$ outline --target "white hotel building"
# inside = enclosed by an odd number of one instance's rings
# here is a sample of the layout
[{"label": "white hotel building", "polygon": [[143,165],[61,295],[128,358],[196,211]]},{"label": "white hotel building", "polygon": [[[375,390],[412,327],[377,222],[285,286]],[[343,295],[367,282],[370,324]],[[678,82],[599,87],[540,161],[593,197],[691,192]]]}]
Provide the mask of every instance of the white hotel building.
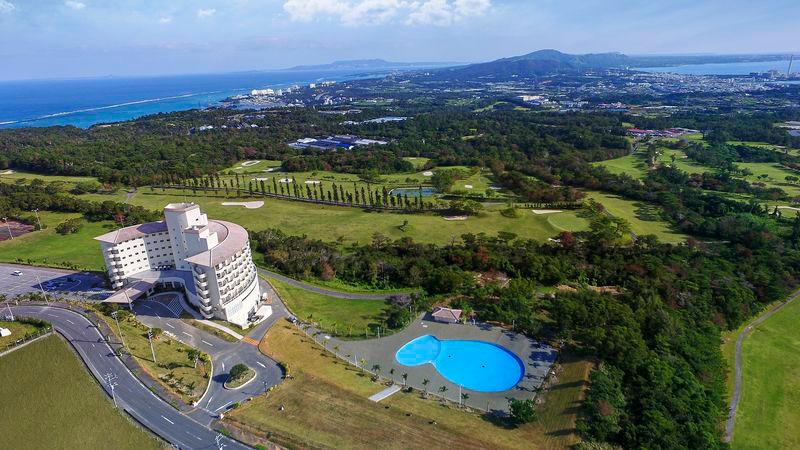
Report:
[{"label": "white hotel building", "polygon": [[269,315],[270,308],[260,308],[262,296],[255,266],[252,259],[247,231],[241,226],[225,221],[209,220],[195,203],[173,203],[164,208],[165,220],[122,228],[95,238],[100,242],[112,287],[119,290],[106,301],[128,303],[144,294],[149,294],[160,288],[185,290],[187,298],[205,318],[220,318],[245,328],[259,316]]}]

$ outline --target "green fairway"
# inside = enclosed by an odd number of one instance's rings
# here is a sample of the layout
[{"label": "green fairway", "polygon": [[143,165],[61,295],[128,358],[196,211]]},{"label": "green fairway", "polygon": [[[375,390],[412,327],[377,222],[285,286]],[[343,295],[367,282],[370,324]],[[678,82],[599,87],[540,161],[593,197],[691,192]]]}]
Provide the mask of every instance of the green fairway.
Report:
[{"label": "green fairway", "polygon": [[270,278],[270,282],[289,309],[299,318],[304,321],[312,321],[318,323],[322,329],[331,334],[364,338],[367,328],[371,329],[368,334],[372,336],[376,327],[380,326],[382,330],[386,327],[382,325],[384,313],[387,308],[386,302],[379,300],[356,300],[335,298],[307,291]]},{"label": "green fairway", "polygon": [[0,182],[6,182],[13,183],[19,180],[24,180],[28,182],[34,179],[38,179],[47,182],[63,182],[69,185],[79,182],[92,181],[97,181],[97,177],[85,176],[73,176],[49,175],[26,172],[10,171],[11,173],[7,170],[0,170]]},{"label": "green fairway", "polygon": [[624,199],[618,196],[595,191],[588,191],[587,196],[602,204],[611,215],[623,218],[630,222],[632,231],[638,235],[655,234],[661,241],[675,243],[684,242],[687,236],[672,230],[669,225],[657,216],[658,210],[656,207],[639,202]]},{"label": "green fairway", "polygon": [[[326,241],[338,241],[345,245],[355,242],[365,243],[370,241],[375,233],[381,233],[393,239],[410,237],[417,241],[443,244],[466,233],[483,233],[494,235],[501,230],[514,233],[521,237],[543,241],[563,231],[550,224],[548,215],[523,214],[519,219],[509,219],[499,213],[506,205],[488,205],[484,215],[463,220],[447,220],[436,214],[409,214],[389,212],[369,212],[356,208],[328,206],[258,197],[233,199],[220,196],[184,195],[183,191],[169,190],[165,193],[142,190],[131,200],[132,204],[140,205],[153,210],[160,210],[169,202],[192,201],[200,205],[210,218],[230,220],[256,232],[270,227],[278,228],[291,235],[306,235]],[[221,202],[264,200],[264,207],[249,210],[239,206],[223,206]],[[583,222],[575,217],[576,211],[567,211],[558,214],[566,216],[564,222],[575,221],[576,225]],[[407,221],[407,227],[400,228]]]},{"label": "green fairway", "polygon": [[51,336],[8,354],[0,359],[0,409],[3,419],[0,423],[3,449],[155,449],[163,447],[157,439],[122,415],[87,372],[83,364],[59,337]]},{"label": "green fairway", "polygon": [[800,448],[800,435],[797,431],[800,427],[800,330],[797,326],[797,321],[800,316],[800,301],[796,301],[788,305],[754,329],[744,342],[742,352],[742,395],[737,415],[731,449],[785,449]]},{"label": "green fairway", "polygon": [[43,223],[48,227],[41,231],[35,231],[0,243],[0,262],[19,262],[38,265],[62,267],[74,267],[78,269],[103,271],[105,267],[99,243],[92,238],[113,230],[113,222],[87,222],[77,233],[62,235],[56,233],[55,226],[69,218],[79,217],[79,214],[70,214],[46,212],[42,211],[40,215]]},{"label": "green fairway", "polygon": [[[28,336],[32,337],[37,334],[44,331],[43,329],[32,324],[15,321],[14,322],[0,321],[0,328],[7,328],[11,333],[11,335],[4,337],[0,337],[0,351],[4,350],[9,345]],[[4,315],[8,312],[3,308],[6,305],[0,305],[0,312]],[[19,320],[18,316],[15,320]]]}]

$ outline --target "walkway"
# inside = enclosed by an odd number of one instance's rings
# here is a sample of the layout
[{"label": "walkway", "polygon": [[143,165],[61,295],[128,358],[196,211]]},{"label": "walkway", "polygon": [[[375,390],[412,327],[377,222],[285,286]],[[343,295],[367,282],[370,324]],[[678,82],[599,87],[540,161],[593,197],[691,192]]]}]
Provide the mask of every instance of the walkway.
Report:
[{"label": "walkway", "polygon": [[800,296],[800,291],[797,291],[784,302],[777,305],[767,312],[755,319],[742,330],[738,336],[735,349],[735,381],[734,388],[730,403],[728,416],[726,424],[726,430],[724,438],[725,442],[732,442],[736,415],[741,393],[742,378],[741,359],[741,352],[744,339],[748,336],[752,329],[762,323],[784,307],[795,300]]},{"label": "walkway", "polygon": [[369,400],[377,403],[400,391],[401,387],[396,384],[392,384],[394,385],[388,387],[377,393],[369,397]]}]

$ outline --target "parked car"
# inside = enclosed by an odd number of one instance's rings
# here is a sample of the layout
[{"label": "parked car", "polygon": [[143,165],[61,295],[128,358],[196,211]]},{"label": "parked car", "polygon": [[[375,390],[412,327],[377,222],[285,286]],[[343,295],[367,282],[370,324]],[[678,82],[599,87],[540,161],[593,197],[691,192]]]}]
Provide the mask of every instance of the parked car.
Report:
[{"label": "parked car", "polygon": [[16,276],[21,276],[23,273],[21,271],[17,270],[11,273],[13,274],[11,275]]}]

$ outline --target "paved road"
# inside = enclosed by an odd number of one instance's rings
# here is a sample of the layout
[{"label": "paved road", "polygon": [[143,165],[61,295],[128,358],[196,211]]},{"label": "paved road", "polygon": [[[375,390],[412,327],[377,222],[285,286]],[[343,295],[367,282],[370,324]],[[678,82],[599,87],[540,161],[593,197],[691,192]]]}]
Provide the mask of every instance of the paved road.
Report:
[{"label": "paved road", "polygon": [[[185,344],[209,354],[212,360],[213,368],[208,390],[198,402],[195,409],[189,413],[195,420],[208,425],[221,413],[225,413],[234,403],[241,403],[254,396],[263,394],[266,388],[279,384],[282,379],[282,372],[277,362],[259,352],[257,345],[270,326],[277,320],[285,315],[282,305],[273,305],[273,314],[269,319],[250,331],[244,340],[236,342],[226,341],[212,334],[190,325],[179,318],[179,310],[167,306],[177,294],[166,294],[153,298],[134,302],[133,307],[138,320],[147,326],[160,328]],[[239,363],[243,363],[255,371],[256,375],[253,380],[237,390],[225,389],[224,384],[232,367]]]},{"label": "paved road", "polygon": [[[75,312],[59,308],[42,306],[14,306],[13,310],[15,314],[39,318],[48,322],[71,343],[108,395],[112,395],[108,384],[102,381],[107,374],[112,374],[115,378],[114,395],[119,406],[159,436],[181,449],[217,449],[215,439],[219,434],[192,417],[182,414],[159,398],[138,381],[116,356],[108,344],[104,342],[100,333],[85,317]],[[247,449],[248,447],[236,441],[222,437],[226,449]]]},{"label": "paved road", "polygon": [[737,410],[740,399],[742,380],[741,357],[741,352],[744,340],[748,336],[752,329],[762,323],[774,314],[793,301],[800,297],[800,291],[797,291],[784,302],[776,306],[753,321],[744,328],[738,336],[735,349],[735,381],[734,388],[730,403],[728,416],[726,424],[726,430],[724,438],[727,443],[733,441],[733,435]]},{"label": "paved road", "polygon": [[316,293],[336,298],[358,300],[387,300],[398,293],[386,294],[372,294],[350,293],[332,290],[316,286],[302,281],[296,280],[280,274],[264,269],[258,267],[258,272],[266,277],[275,279],[295,287]]}]

